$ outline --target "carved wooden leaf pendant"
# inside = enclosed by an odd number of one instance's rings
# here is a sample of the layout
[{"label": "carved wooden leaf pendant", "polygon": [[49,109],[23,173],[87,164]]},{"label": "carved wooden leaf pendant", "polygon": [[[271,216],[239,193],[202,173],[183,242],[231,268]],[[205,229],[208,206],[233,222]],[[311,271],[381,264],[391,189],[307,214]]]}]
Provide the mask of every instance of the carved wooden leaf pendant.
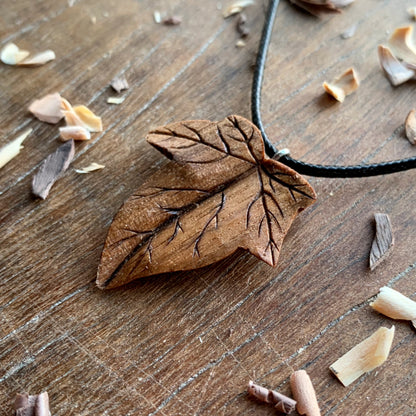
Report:
[{"label": "carved wooden leaf pendant", "polygon": [[114,218],[107,236],[98,271],[97,283],[100,288],[113,288],[145,276],[169,272],[199,268],[217,261],[233,253],[239,248],[245,249],[272,266],[276,266],[283,239],[296,215],[315,201],[316,197],[314,190],[303,177],[283,164],[268,158],[265,154],[261,133],[251,122],[239,116],[231,116],[220,122],[200,121],[186,121],[170,124],[150,132],[147,139],[150,144],[174,161],[157,172],[127,200]]}]

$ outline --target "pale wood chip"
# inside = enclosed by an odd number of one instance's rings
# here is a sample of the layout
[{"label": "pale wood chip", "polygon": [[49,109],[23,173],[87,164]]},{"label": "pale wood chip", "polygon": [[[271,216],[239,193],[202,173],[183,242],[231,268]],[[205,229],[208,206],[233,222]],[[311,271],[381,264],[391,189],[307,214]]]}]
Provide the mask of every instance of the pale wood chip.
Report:
[{"label": "pale wood chip", "polygon": [[229,6],[227,7],[223,13],[223,18],[227,18],[231,16],[242,12],[245,8],[254,4],[255,4],[254,0],[238,0],[233,3]]},{"label": "pale wood chip", "polygon": [[32,193],[36,196],[42,199],[46,199],[52,186],[67,169],[73,158],[75,152],[74,141],[70,140],[63,144],[53,153],[46,158],[42,163],[39,169],[33,178],[32,183]]},{"label": "pale wood chip", "polygon": [[382,287],[375,301],[369,304],[371,307],[378,312],[393,319],[405,320],[409,320],[411,321],[416,320],[416,302],[397,291],[388,287]]},{"label": "pale wood chip", "polygon": [[20,62],[22,61],[29,56],[29,52],[25,50],[21,50],[18,46],[13,43],[7,43],[2,49],[0,53],[0,60],[4,63],[10,65],[16,65]]},{"label": "pale wood chip", "polygon": [[162,20],[161,15],[159,11],[155,10],[153,13],[153,16],[155,23],[160,24]]},{"label": "pale wood chip", "polygon": [[293,373],[290,378],[290,384],[293,395],[297,403],[296,408],[300,415],[315,416],[320,416],[320,411],[316,396],[316,394],[310,378],[305,370],[298,370]]},{"label": "pale wood chip", "polygon": [[127,81],[125,77],[115,77],[111,82],[110,84],[113,89],[118,93],[119,93],[123,90],[125,90],[129,88],[128,82]]},{"label": "pale wood chip", "polygon": [[31,128],[24,132],[15,139],[4,146],[0,150],[0,169],[4,166],[15,157],[19,154],[20,151],[23,147],[22,143],[28,136],[32,132]]},{"label": "pale wood chip", "polygon": [[45,64],[50,61],[55,59],[56,57],[55,52],[51,50],[47,50],[25,59],[19,62],[17,65],[21,66],[32,67],[40,66]]},{"label": "pale wood chip", "polygon": [[409,141],[412,145],[416,145],[416,110],[412,109],[409,113],[406,119],[405,124],[405,130],[406,136]]},{"label": "pale wood chip", "polygon": [[90,140],[91,136],[90,132],[85,128],[82,126],[75,125],[77,126],[67,126],[59,128],[60,133],[60,137],[62,141],[67,141],[72,139],[76,141],[83,141]]},{"label": "pale wood chip", "polygon": [[64,117],[64,113],[62,107],[62,99],[59,93],[53,93],[36,100],[29,106],[28,110],[37,118],[42,121],[53,124],[57,123]]},{"label": "pale wood chip", "polygon": [[407,9],[407,11],[410,17],[416,20],[416,6],[412,6]]},{"label": "pale wood chip", "polygon": [[105,166],[94,162],[89,165],[89,166],[79,169],[75,169],[75,172],[82,174],[88,173],[105,168]]},{"label": "pale wood chip", "polygon": [[375,236],[372,244],[369,261],[370,270],[374,270],[387,256],[390,250],[394,243],[393,232],[388,214],[378,213],[374,215],[376,230]]},{"label": "pale wood chip", "polygon": [[385,74],[389,80],[392,85],[395,86],[402,84],[415,77],[416,71],[408,68],[403,64],[394,56],[389,48],[380,44],[378,47],[378,53],[380,64]]},{"label": "pale wood chip", "polygon": [[348,28],[343,32],[341,34],[341,38],[343,39],[347,39],[352,38],[355,34],[357,30],[358,26],[358,24],[354,24]]},{"label": "pale wood chip", "polygon": [[349,385],[363,374],[377,368],[385,362],[389,354],[394,336],[395,328],[393,325],[390,329],[382,327],[369,337],[354,347],[330,366],[330,369],[345,387]]},{"label": "pale wood chip", "polygon": [[118,105],[122,103],[125,99],[125,97],[108,97],[107,99],[107,103],[112,104],[114,104]]},{"label": "pale wood chip", "polygon": [[241,48],[245,47],[246,45],[245,41],[241,39],[239,39],[236,43],[236,45],[235,43],[236,47]]},{"label": "pale wood chip", "polygon": [[339,102],[343,102],[346,96],[356,91],[359,86],[359,80],[358,76],[356,72],[353,68],[350,68],[339,77],[329,83],[325,82],[323,84],[325,91],[333,97]]}]

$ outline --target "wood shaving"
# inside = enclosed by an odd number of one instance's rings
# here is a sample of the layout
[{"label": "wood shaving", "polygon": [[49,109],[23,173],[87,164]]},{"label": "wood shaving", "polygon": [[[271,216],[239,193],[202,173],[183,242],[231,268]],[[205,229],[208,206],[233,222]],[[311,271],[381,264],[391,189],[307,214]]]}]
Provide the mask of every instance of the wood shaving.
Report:
[{"label": "wood shaving", "polygon": [[32,183],[32,193],[36,196],[44,200],[48,195],[51,188],[56,181],[67,169],[73,158],[75,152],[74,141],[70,140],[63,144],[53,153],[46,158],[42,163],[39,169],[33,178]]},{"label": "wood shaving", "polygon": [[3,48],[0,53],[0,58],[3,63],[10,65],[16,65],[30,67],[34,67],[42,65],[56,58],[55,53],[51,50],[47,50],[43,52],[36,54],[32,57],[29,57],[30,53],[25,50],[21,50],[18,46],[13,43],[7,43]]},{"label": "wood shaving", "polygon": [[358,26],[356,23],[348,28],[342,33],[341,34],[341,38],[343,39],[347,39],[352,38],[355,34],[357,30]]},{"label": "wood shaving", "polygon": [[406,119],[405,124],[405,133],[407,138],[412,145],[416,145],[416,110],[412,109],[409,113]]},{"label": "wood shaving", "polygon": [[118,105],[122,103],[125,99],[125,97],[108,97],[107,99],[107,103],[112,104],[114,104]]},{"label": "wood shaving", "polygon": [[153,16],[155,23],[160,24],[162,20],[161,15],[159,11],[154,11],[153,14]]},{"label": "wood shaving", "polygon": [[240,39],[236,42],[235,46],[239,48],[242,48],[246,46],[246,44],[244,40]]},{"label": "wood shaving", "polygon": [[30,53],[29,52],[25,50],[21,50],[18,46],[13,43],[7,43],[2,49],[0,53],[0,60],[4,63],[8,65],[16,65],[23,60],[28,57]]},{"label": "wood shaving", "polygon": [[338,102],[343,102],[346,96],[354,92],[359,86],[359,81],[358,76],[356,72],[352,67],[344,73],[339,77],[334,80],[330,83],[324,82],[323,86],[326,92],[335,98]]},{"label": "wood shaving", "polygon": [[397,291],[388,287],[382,287],[375,301],[369,304],[371,307],[378,312],[393,319],[414,321],[416,318],[416,302]]},{"label": "wood shaving", "polygon": [[379,328],[375,333],[354,347],[330,366],[330,369],[345,387],[349,385],[363,374],[377,368],[385,362],[389,354],[394,336],[395,328],[393,325],[390,329],[383,327]]},{"label": "wood shaving", "polygon": [[25,131],[15,139],[1,148],[0,149],[0,169],[4,166],[15,157],[19,154],[20,151],[23,147],[22,143],[29,135],[32,131],[31,127],[30,129]]},{"label": "wood shaving", "polygon": [[250,31],[249,30],[247,26],[247,16],[243,13],[239,13],[237,21],[236,28],[238,32],[242,38],[246,38],[249,34]]},{"label": "wood shaving", "polygon": [[247,7],[255,4],[254,0],[238,0],[240,1],[235,1],[234,3],[227,7],[223,13],[223,18],[227,18],[233,15],[240,13]]},{"label": "wood shaving", "polygon": [[393,232],[388,214],[378,213],[374,215],[376,230],[375,236],[372,244],[369,261],[369,265],[371,270],[373,270],[386,258],[394,243]]},{"label": "wood shaving", "polygon": [[28,393],[18,394],[16,396],[14,405],[16,416],[50,416],[49,397],[47,392],[43,392],[38,395],[29,395]]},{"label": "wood shaving", "polygon": [[407,10],[408,13],[410,17],[416,20],[416,6],[412,6],[414,7],[409,7]]},{"label": "wood shaving", "polygon": [[413,68],[416,67],[416,48],[413,42],[413,26],[408,26],[395,29],[388,42],[388,46],[389,46],[394,56],[402,60],[405,65],[409,65]]},{"label": "wood shaving", "polygon": [[102,131],[102,123],[101,118],[97,116],[90,110],[86,106],[82,105],[72,107],[70,103],[66,100],[62,100],[62,105],[64,109],[65,119],[68,126],[81,126],[85,128],[91,132],[98,132]]},{"label": "wood shaving", "polygon": [[286,414],[290,414],[295,410],[296,406],[296,401],[284,395],[273,390],[268,389],[258,385],[250,381],[247,390],[249,395],[254,398],[264,403],[272,404],[278,411]]},{"label": "wood shaving", "polygon": [[355,0],[290,0],[292,4],[296,5],[298,7],[317,17],[319,17],[323,14],[330,12],[340,12],[340,8],[346,7]]},{"label": "wood shaving", "polygon": [[34,116],[40,120],[51,124],[55,124],[59,122],[64,116],[62,105],[62,98],[59,93],[53,93],[36,100],[30,105],[28,109]]},{"label": "wood shaving", "polygon": [[63,141],[67,141],[72,139],[76,141],[83,141],[90,140],[91,136],[90,132],[85,128],[82,126],[67,126],[59,128],[60,136],[61,140]]},{"label": "wood shaving", "polygon": [[113,89],[118,93],[129,88],[128,82],[127,81],[125,77],[115,77],[111,82],[110,84]]},{"label": "wood shaving", "polygon": [[17,65],[21,66],[32,67],[40,66],[45,64],[50,61],[55,59],[56,57],[55,53],[51,50],[47,50],[45,51],[37,54],[32,57],[25,59],[17,64]]},{"label": "wood shaving", "polygon": [[395,86],[402,84],[415,77],[416,73],[415,70],[409,69],[404,65],[394,56],[389,48],[380,44],[378,47],[378,53],[380,64],[385,74],[389,80],[392,85]]},{"label": "wood shaving", "polygon": [[105,166],[94,162],[89,165],[89,166],[79,169],[75,169],[75,173],[76,172],[80,174],[90,173],[91,172],[105,168]]},{"label": "wood shaving", "polygon": [[296,408],[300,415],[315,416],[320,416],[320,411],[316,396],[316,394],[310,378],[306,371],[300,370],[293,373],[290,378],[290,384],[293,395],[297,403]]},{"label": "wood shaving", "polygon": [[181,25],[182,21],[181,17],[177,16],[172,16],[167,18],[166,18],[162,20],[162,24],[169,26]]}]

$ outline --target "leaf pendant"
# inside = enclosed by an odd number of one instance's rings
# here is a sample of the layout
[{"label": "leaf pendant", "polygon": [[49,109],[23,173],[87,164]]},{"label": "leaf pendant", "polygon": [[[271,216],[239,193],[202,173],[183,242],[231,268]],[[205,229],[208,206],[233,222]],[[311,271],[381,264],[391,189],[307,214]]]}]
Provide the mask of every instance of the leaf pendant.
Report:
[{"label": "leaf pendant", "polygon": [[166,156],[174,161],[162,168],[137,190],[124,204],[116,215],[109,229],[98,270],[97,285],[101,288],[114,288],[138,278],[162,273],[199,268],[223,259],[242,247],[271,266],[276,266],[283,239],[296,215],[315,201],[316,195],[313,189],[303,177],[285,165],[265,156],[261,133],[251,122],[239,116],[229,116],[219,123],[201,120],[177,122],[156,129],[148,134],[147,141]]}]

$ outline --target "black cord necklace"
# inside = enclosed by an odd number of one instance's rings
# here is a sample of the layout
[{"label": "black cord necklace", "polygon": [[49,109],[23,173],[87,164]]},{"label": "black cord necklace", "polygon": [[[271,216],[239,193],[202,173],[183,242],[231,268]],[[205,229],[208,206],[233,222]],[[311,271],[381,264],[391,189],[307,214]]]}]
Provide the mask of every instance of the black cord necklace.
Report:
[{"label": "black cord necklace", "polygon": [[270,0],[266,14],[265,21],[261,38],[256,62],[256,66],[253,78],[251,103],[252,117],[252,121],[260,130],[264,141],[266,154],[272,158],[279,156],[279,161],[302,174],[319,177],[342,178],[365,177],[389,174],[416,168],[416,157],[399,160],[385,162],[376,164],[344,166],[319,165],[311,164],[291,158],[288,154],[280,154],[268,138],[263,125],[260,112],[261,98],[261,90],[267,54],[277,10],[279,4],[279,0]]}]

